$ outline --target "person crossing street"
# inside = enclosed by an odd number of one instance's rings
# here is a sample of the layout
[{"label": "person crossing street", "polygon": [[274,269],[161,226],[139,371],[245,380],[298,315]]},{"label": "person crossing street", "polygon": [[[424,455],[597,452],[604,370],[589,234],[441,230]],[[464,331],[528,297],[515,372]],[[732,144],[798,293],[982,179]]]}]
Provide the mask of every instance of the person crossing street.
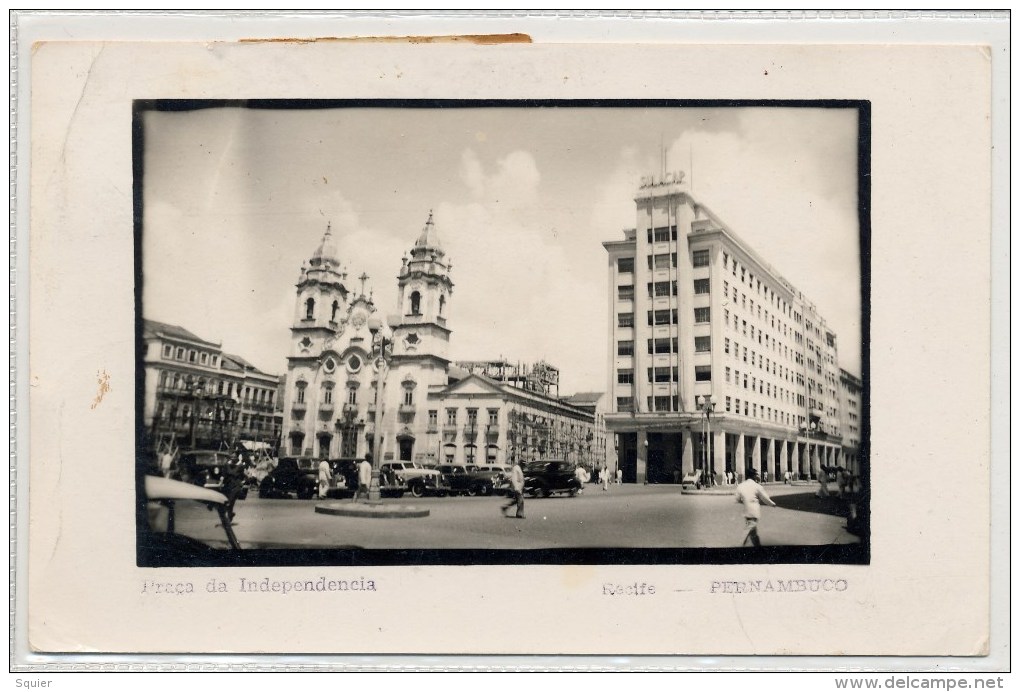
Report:
[{"label": "person crossing street", "polygon": [[515,518],[525,518],[524,513],[524,474],[519,463],[515,458],[511,471],[510,482],[512,498],[508,503],[501,508],[504,515],[508,517],[507,510],[516,505],[516,513]]},{"label": "person crossing street", "polygon": [[754,468],[748,470],[746,480],[737,485],[736,495],[736,501],[743,504],[744,512],[746,533],[742,545],[746,545],[749,540],[754,547],[761,547],[761,542],[758,533],[758,525],[761,514],[760,503],[775,507],[776,505],[758,482],[758,474]]}]

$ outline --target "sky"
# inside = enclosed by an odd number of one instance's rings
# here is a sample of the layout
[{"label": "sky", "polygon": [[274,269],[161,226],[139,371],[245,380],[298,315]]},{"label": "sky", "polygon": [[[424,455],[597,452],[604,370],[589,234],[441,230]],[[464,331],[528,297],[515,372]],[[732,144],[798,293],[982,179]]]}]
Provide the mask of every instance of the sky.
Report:
[{"label": "sky", "polygon": [[623,239],[623,229],[636,226],[634,196],[642,176],[658,173],[663,148],[669,170],[685,170],[694,195],[808,298],[838,336],[840,366],[860,375],[861,327],[856,110],[813,108],[341,108],[282,110],[219,107],[181,112],[144,113],[142,313],[147,318],[177,324],[274,374],[285,374],[300,266],[314,254],[329,223],[354,290],[363,271],[381,316],[396,312],[397,272],[431,212],[443,246],[452,262],[453,293],[448,310],[453,360],[497,359],[528,363],[543,359],[560,369],[560,394],[605,390],[608,376],[608,268],[603,241]]}]

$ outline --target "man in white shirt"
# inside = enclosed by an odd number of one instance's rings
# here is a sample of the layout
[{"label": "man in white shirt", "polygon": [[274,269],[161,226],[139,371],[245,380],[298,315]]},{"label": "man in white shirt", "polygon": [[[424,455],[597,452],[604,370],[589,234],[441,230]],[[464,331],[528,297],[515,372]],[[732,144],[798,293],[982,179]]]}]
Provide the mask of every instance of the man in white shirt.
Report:
[{"label": "man in white shirt", "polygon": [[515,460],[512,467],[510,479],[511,491],[511,500],[501,508],[504,515],[508,517],[507,510],[516,505],[516,511],[515,518],[524,518],[524,486],[525,480],[522,468],[519,463]]},{"label": "man in white shirt", "polygon": [[363,459],[358,466],[358,487],[352,501],[357,502],[362,495],[367,499],[371,496],[369,492],[371,482],[372,472],[372,463],[367,459]]},{"label": "man in white shirt", "polygon": [[749,469],[746,480],[737,485],[736,494],[736,501],[743,504],[744,510],[746,533],[742,545],[746,545],[749,539],[754,547],[760,547],[761,543],[758,534],[758,525],[761,513],[760,504],[762,503],[775,507],[776,505],[758,482],[757,470]]},{"label": "man in white shirt", "polygon": [[321,459],[318,468],[318,491],[320,500],[327,498],[332,478],[332,472],[329,462],[325,459]]}]

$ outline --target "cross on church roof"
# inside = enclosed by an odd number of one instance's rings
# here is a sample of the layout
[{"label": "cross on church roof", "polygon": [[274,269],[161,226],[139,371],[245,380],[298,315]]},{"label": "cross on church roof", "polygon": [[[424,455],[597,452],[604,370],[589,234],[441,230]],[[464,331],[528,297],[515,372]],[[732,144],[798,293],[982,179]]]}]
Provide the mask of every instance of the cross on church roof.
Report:
[{"label": "cross on church roof", "polygon": [[361,295],[364,295],[364,288],[365,282],[370,278],[368,274],[364,272],[358,277],[361,282]]}]

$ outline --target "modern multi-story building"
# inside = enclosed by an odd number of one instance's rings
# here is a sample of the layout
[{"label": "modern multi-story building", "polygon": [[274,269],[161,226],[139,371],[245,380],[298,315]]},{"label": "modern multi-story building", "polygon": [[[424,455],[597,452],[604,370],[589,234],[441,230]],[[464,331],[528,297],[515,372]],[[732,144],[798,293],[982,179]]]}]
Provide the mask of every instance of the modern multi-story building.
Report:
[{"label": "modern multi-story building", "polygon": [[862,393],[863,386],[861,379],[841,368],[840,372],[841,416],[841,428],[843,435],[843,453],[847,468],[856,474],[860,473],[861,433]]},{"label": "modern multi-story building", "polygon": [[274,446],[279,439],[281,416],[277,409],[279,377],[262,371],[239,356],[223,352],[220,344],[203,339],[182,327],[146,319],[143,323],[144,359],[145,372],[143,417],[155,445],[171,443],[181,448],[234,446],[238,443],[253,442]]},{"label": "modern multi-story building", "polygon": [[287,453],[326,457],[361,457],[370,453],[382,461],[396,459],[426,463],[506,463],[517,454],[525,458],[544,455],[580,458],[588,443],[595,440],[594,414],[562,401],[546,389],[556,370],[544,364],[529,370],[530,379],[506,364],[505,378],[478,365],[484,361],[466,361],[476,372],[452,364],[448,356],[450,337],[449,308],[454,289],[449,265],[431,215],[397,272],[398,312],[387,319],[391,332],[384,358],[380,352],[382,330],[372,296],[364,292],[365,274],[360,275],[361,288],[351,289],[330,228],[299,277],[284,398],[284,436]]},{"label": "modern multi-story building", "polygon": [[710,210],[691,196],[682,172],[644,178],[636,194],[636,227],[624,231],[624,239],[602,243],[608,252],[609,291],[609,409],[605,417],[627,482],[669,482],[698,472],[718,482],[727,471],[741,476],[751,467],[777,480],[787,472],[801,478],[815,478],[821,466],[844,465],[837,337],[807,297],[783,277]]}]

